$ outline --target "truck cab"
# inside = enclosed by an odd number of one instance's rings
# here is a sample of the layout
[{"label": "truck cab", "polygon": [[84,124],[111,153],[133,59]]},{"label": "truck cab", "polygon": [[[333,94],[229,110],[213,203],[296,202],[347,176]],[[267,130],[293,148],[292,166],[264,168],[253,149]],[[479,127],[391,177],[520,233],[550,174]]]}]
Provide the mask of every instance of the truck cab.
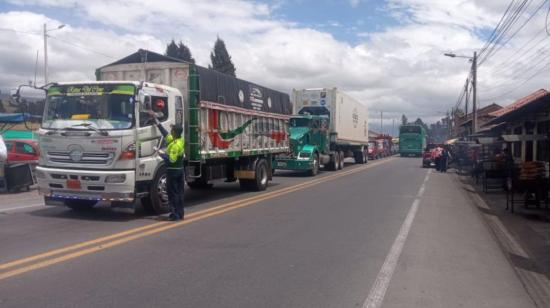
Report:
[{"label": "truck cab", "polygon": [[177,89],[161,85],[143,82],[103,82],[92,81],[83,83],[57,83],[48,87],[42,125],[38,132],[40,148],[40,158],[36,173],[39,190],[45,197],[46,204],[61,203],[74,209],[90,208],[99,202],[109,202],[113,204],[131,204],[140,197],[143,207],[149,212],[158,213],[166,211],[168,207],[165,185],[165,175],[163,163],[156,150],[162,143],[162,136],[147,113],[151,110],[158,114],[161,125],[168,129],[171,124],[183,122],[182,94]]},{"label": "truck cab", "polygon": [[328,134],[329,122],[329,117],[325,115],[294,115],[289,120],[290,147],[291,151],[288,155],[280,155],[277,159],[274,166],[276,169],[291,170],[302,170],[306,171],[312,175],[316,175],[319,169],[321,164],[329,163],[330,157],[324,154],[329,152],[329,147],[330,143]]}]

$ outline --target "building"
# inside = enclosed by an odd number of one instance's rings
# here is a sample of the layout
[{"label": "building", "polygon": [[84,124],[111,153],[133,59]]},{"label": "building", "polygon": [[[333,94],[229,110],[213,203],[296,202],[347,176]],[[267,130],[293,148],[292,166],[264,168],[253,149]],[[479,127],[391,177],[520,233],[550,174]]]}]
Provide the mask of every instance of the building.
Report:
[{"label": "building", "polygon": [[491,114],[494,118],[485,124],[483,128],[487,133],[499,136],[505,142],[512,151],[513,156],[524,161],[550,161],[550,145],[549,141],[550,127],[550,92],[540,89]]},{"label": "building", "polygon": [[[471,113],[460,117],[456,117],[454,123],[453,136],[458,137],[467,137],[473,134],[473,113]],[[477,110],[477,123],[478,131],[481,127],[485,126],[488,122],[497,117],[496,112],[503,109],[503,107],[494,103]]]}]

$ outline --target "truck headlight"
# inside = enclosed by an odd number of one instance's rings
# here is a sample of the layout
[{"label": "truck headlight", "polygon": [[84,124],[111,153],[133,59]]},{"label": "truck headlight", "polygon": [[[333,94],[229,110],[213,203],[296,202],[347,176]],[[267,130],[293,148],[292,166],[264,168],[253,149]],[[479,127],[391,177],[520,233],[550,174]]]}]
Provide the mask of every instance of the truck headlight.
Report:
[{"label": "truck headlight", "polygon": [[126,175],[124,174],[117,174],[115,175],[109,175],[105,178],[105,182],[108,183],[123,183],[126,179]]}]

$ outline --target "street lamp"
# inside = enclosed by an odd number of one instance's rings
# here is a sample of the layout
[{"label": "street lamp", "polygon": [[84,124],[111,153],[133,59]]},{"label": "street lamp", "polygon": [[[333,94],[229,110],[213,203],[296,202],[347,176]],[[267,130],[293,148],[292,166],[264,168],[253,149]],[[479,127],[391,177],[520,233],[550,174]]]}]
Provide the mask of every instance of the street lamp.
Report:
[{"label": "street lamp", "polygon": [[59,30],[65,27],[65,24],[62,24],[55,28],[51,29],[47,29],[47,25],[45,22],[43,28],[44,49],[44,80],[45,80],[44,84],[48,84],[48,65],[47,46],[47,39],[48,35],[47,33],[52,31]]},{"label": "street lamp", "polygon": [[473,57],[457,55],[453,53],[445,53],[444,55],[449,57],[456,58],[466,58],[471,60],[472,62],[472,81],[473,99],[472,101],[473,105],[472,128],[472,132],[475,134],[477,130],[477,110],[476,106],[477,100],[477,52],[474,52]]}]

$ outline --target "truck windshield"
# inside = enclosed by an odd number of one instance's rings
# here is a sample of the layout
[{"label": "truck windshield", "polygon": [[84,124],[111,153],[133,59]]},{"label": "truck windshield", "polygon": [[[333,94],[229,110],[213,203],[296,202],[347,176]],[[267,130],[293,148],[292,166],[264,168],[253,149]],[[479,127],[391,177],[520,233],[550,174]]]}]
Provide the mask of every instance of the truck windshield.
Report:
[{"label": "truck windshield", "polygon": [[291,118],[290,121],[290,127],[309,127],[310,125],[310,119],[304,118]]},{"label": "truck windshield", "polygon": [[68,128],[79,129],[100,129],[108,130],[127,129],[132,127],[134,122],[134,99],[135,87],[132,85],[80,85],[76,86],[54,86],[49,89],[45,109],[45,113],[42,127],[48,129],[64,129]]}]

